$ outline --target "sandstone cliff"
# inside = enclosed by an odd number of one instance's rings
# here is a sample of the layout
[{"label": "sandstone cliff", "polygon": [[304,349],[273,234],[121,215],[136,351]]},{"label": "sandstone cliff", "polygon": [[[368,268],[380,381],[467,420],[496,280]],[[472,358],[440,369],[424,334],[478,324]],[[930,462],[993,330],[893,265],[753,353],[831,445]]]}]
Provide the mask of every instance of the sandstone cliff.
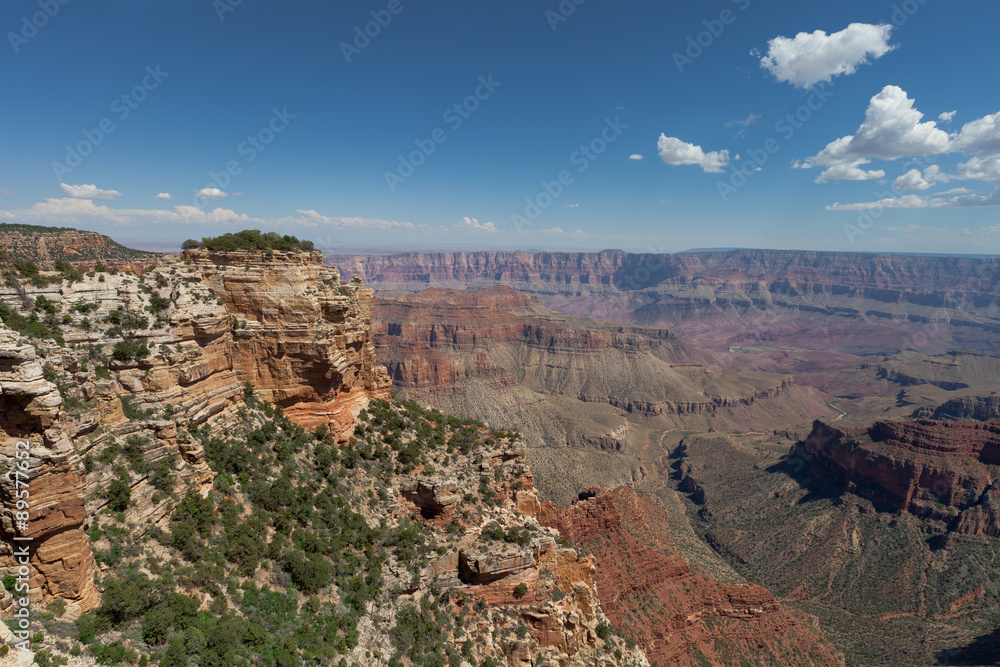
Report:
[{"label": "sandstone cliff", "polygon": [[1000,461],[1000,424],[984,423],[946,422],[920,419],[913,422],[878,422],[866,430],[841,430],[816,421],[808,439],[793,446],[790,457],[808,462],[810,469],[841,479],[847,491],[868,498],[889,511],[906,511],[940,525],[940,529],[974,535],[1000,536],[1000,490],[995,470]]},{"label": "sandstone cliff", "polygon": [[[108,488],[124,474],[130,501],[124,517],[129,525],[147,527],[165,520],[177,503],[169,491],[193,487],[207,493],[215,476],[205,462],[204,447],[188,434],[200,425],[219,435],[236,423],[247,385],[255,385],[264,397],[288,408],[291,419],[312,427],[324,424],[340,437],[348,438],[355,416],[371,398],[388,396],[390,385],[383,368],[376,366],[369,334],[372,292],[356,283],[341,286],[337,272],[323,265],[320,253],[214,253],[193,250],[187,257],[164,257],[146,277],[124,272],[92,274],[81,282],[34,287],[27,285],[0,289],[0,296],[11,308],[23,309],[23,295],[33,304],[40,297],[63,316],[62,331],[68,347],[19,337],[6,329],[0,344],[3,367],[4,461],[14,460],[14,438],[30,439],[34,446],[32,527],[37,561],[31,594],[42,601],[57,597],[77,602],[84,611],[98,601],[93,584],[94,560],[84,532],[94,515],[110,506]],[[114,544],[103,539],[94,548],[113,554]],[[63,392],[43,377],[43,363],[49,378],[63,386]],[[161,489],[152,484],[158,466]],[[12,490],[3,486],[6,506]],[[10,536],[10,518],[2,528]]]},{"label": "sandstone cliff", "polygon": [[599,489],[588,490],[571,507],[561,508],[543,502],[542,524],[556,527],[568,541],[592,551],[597,561],[597,586],[605,612],[616,626],[628,629],[651,661],[666,665],[736,664],[817,665],[843,665],[812,619],[794,615],[785,610],[765,588],[749,585],[721,584],[691,571],[669,533],[669,520],[662,508],[626,486],[612,492]]},{"label": "sandstone cliff", "polygon": [[[62,400],[57,387],[43,378],[42,363],[31,346],[19,344],[9,330],[0,325],[0,463],[5,471],[0,480],[0,502],[6,510],[0,520],[0,566],[6,573],[17,569],[14,548],[28,544],[31,554],[30,594],[39,599],[63,598],[85,609],[96,604],[97,594],[93,580],[95,564],[83,527],[86,522],[84,499],[86,482],[81,458],[58,421]],[[15,520],[15,507],[24,490],[28,491],[29,515],[26,529]],[[14,467],[24,459],[29,469],[23,478],[17,475],[18,469]],[[14,536],[31,538],[26,542],[14,542]],[[18,456],[19,450],[28,452],[27,460]],[[0,605],[10,612],[9,603]]]}]

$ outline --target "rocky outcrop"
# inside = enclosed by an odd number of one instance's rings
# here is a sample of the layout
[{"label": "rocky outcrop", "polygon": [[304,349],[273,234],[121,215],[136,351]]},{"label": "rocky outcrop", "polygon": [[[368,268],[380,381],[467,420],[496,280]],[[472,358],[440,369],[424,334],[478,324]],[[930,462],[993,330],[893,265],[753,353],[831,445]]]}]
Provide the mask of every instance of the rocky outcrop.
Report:
[{"label": "rocky outcrop", "polygon": [[326,424],[346,433],[368,399],[389,397],[390,384],[383,368],[375,364],[375,351],[370,334],[373,291],[356,280],[342,286],[337,271],[323,264],[320,252],[265,253],[245,251],[219,252],[192,249],[185,254],[210,292],[225,308],[228,317],[233,318],[232,367],[241,382],[249,382],[266,399],[285,408],[288,417],[308,428]]},{"label": "rocky outcrop", "polygon": [[825,476],[832,475],[843,484],[845,490],[867,498],[890,511],[905,511],[928,520],[944,529],[958,533],[1000,536],[996,507],[999,490],[996,469],[1000,461],[1000,423],[951,422],[920,419],[911,422],[878,422],[866,430],[839,429],[817,421],[807,439],[793,446],[789,457],[794,461],[805,461],[812,472]]},{"label": "rocky outcrop", "polygon": [[672,540],[665,511],[630,488],[625,486],[612,492],[599,489],[587,490],[571,507],[561,508],[544,502],[541,519],[543,525],[556,527],[567,540],[592,552],[597,561],[597,588],[606,614],[616,626],[629,629],[652,663],[676,665],[727,664],[727,656],[769,653],[781,665],[805,664],[842,665],[830,645],[807,620],[792,615],[763,587],[748,585],[720,584],[693,572]]},{"label": "rocky outcrop", "polygon": [[995,394],[988,396],[975,396],[958,398],[945,402],[928,415],[919,415],[939,420],[964,420],[987,421],[1000,419],[1000,395]]},{"label": "rocky outcrop", "polygon": [[135,269],[141,271],[142,267],[152,266],[156,260],[156,253],[135,250],[125,247],[106,236],[92,232],[69,229],[58,229],[25,225],[14,225],[0,224],[0,252],[12,259],[30,260],[50,269],[58,261],[70,262],[79,267],[86,269],[92,268],[99,260],[107,266]]},{"label": "rocky outcrop", "polygon": [[[5,509],[0,521],[0,567],[6,572],[15,571],[21,560],[20,549],[26,545],[30,553],[29,595],[34,599],[47,600],[62,597],[87,611],[97,603],[97,593],[93,580],[95,563],[83,528],[86,522],[84,499],[86,483],[81,458],[57,422],[62,401],[57,386],[44,379],[42,363],[30,345],[19,345],[10,331],[0,325],[0,464],[5,472],[0,478],[0,501]],[[23,523],[16,515],[19,500],[26,504],[27,521]],[[29,539],[15,542],[15,537]]]},{"label": "rocky outcrop", "polygon": [[[557,532],[540,526],[537,519],[541,509],[526,458],[528,451],[520,437],[503,437],[471,458],[456,451],[434,475],[404,476],[393,481],[403,516],[444,530],[453,538],[448,547],[438,550],[439,556],[420,571],[419,582],[409,583],[409,590],[437,586],[465,595],[479,602],[480,610],[466,630],[479,632],[475,650],[484,656],[505,642],[501,639],[520,627],[518,646],[506,649],[508,664],[523,667],[534,665],[577,667],[603,666],[638,667],[649,664],[640,649],[628,647],[622,638],[604,633],[600,628],[608,623],[598,596],[596,560],[557,542]],[[468,509],[485,498],[489,498],[473,518]]]},{"label": "rocky outcrop", "polygon": [[[356,415],[374,397],[388,397],[391,386],[383,368],[376,366],[370,335],[372,291],[355,282],[341,286],[337,272],[323,265],[320,253],[216,253],[192,250],[188,255],[163,257],[144,277],[123,271],[93,274],[77,282],[0,288],[0,299],[18,311],[41,297],[63,320],[64,348],[49,340],[26,340],[5,329],[0,334],[1,458],[13,463],[15,438],[32,443],[32,513],[28,528],[33,546],[32,596],[37,599],[64,598],[89,609],[98,602],[93,580],[95,562],[85,530],[94,515],[109,505],[108,485],[125,475],[129,496],[124,522],[143,531],[167,519],[177,499],[153,484],[154,470],[170,480],[164,489],[210,491],[214,476],[206,463],[204,448],[189,434],[198,428],[219,436],[237,422],[250,384],[260,396],[285,408],[288,418],[312,429],[323,424],[342,438],[349,437]],[[12,482],[5,476],[0,484],[4,507],[14,506]],[[5,514],[0,527],[7,539],[13,535],[12,517]],[[5,539],[0,565],[11,565],[10,542]],[[64,386],[62,394],[43,374]]]}]

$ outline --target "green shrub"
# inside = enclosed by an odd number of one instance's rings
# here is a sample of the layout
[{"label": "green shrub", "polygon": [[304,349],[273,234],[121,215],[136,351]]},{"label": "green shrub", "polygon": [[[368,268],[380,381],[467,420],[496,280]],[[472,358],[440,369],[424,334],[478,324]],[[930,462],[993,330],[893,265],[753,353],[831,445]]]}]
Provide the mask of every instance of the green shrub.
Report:
[{"label": "green shrub", "polygon": [[105,496],[108,502],[108,506],[114,511],[119,512],[126,510],[130,502],[131,498],[130,487],[127,481],[119,479],[114,479],[108,486],[105,493]]},{"label": "green shrub", "polygon": [[295,237],[287,235],[282,236],[274,232],[262,233],[258,230],[244,230],[236,233],[227,233],[217,237],[205,237],[197,246],[189,245],[192,241],[186,241],[183,246],[185,250],[192,249],[196,247],[204,248],[216,252],[223,252],[239,250],[255,250],[302,251],[314,251],[314,244],[310,241],[301,241]]},{"label": "green shrub", "polygon": [[127,341],[121,341],[115,344],[112,356],[116,361],[123,362],[145,359],[151,354],[146,343],[133,340]]}]

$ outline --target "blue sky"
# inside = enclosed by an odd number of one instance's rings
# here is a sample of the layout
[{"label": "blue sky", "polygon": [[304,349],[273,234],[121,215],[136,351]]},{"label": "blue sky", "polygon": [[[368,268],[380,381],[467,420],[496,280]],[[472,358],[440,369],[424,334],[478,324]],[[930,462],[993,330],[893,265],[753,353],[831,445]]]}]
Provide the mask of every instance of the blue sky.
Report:
[{"label": "blue sky", "polygon": [[995,254],[1000,248],[1000,86],[999,5],[986,0],[946,3],[941,0],[814,2],[746,0],[648,2],[592,0],[478,2],[387,0],[359,3],[280,3],[269,0],[7,0],[0,8],[0,220],[93,229],[127,241],[174,242],[249,227],[292,233],[328,247],[623,249],[664,251],[728,246]]}]

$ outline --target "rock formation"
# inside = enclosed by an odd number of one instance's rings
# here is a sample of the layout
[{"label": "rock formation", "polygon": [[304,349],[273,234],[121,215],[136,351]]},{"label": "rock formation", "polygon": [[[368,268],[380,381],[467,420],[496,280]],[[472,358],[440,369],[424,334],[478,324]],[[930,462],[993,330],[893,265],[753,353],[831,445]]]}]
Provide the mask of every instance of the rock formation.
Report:
[{"label": "rock formation", "polygon": [[108,266],[127,268],[141,272],[142,268],[152,266],[156,261],[156,253],[135,250],[125,247],[106,236],[93,232],[27,225],[0,224],[0,252],[9,258],[33,261],[49,269],[58,261],[71,262],[79,268],[91,268],[99,261]]},{"label": "rock formation", "polygon": [[[202,447],[187,431],[202,426],[221,435],[238,419],[248,382],[269,400],[285,407],[291,419],[311,428],[323,424],[342,437],[348,437],[356,415],[371,398],[388,396],[390,384],[383,368],[376,366],[369,334],[372,292],[356,282],[341,286],[337,272],[323,265],[320,253],[213,253],[193,250],[187,257],[165,257],[144,277],[125,272],[92,274],[81,282],[0,288],[0,298],[15,310],[23,308],[22,291],[33,304],[41,296],[68,319],[63,331],[67,346],[19,337],[7,328],[0,330],[0,361],[2,460],[12,463],[16,438],[32,442],[32,513],[29,532],[34,548],[32,597],[43,600],[62,597],[88,610],[98,602],[93,582],[94,559],[84,530],[94,515],[108,506],[107,486],[125,469],[119,451],[135,450],[127,470],[130,498],[125,517],[129,525],[148,527],[164,520],[177,502],[151,484],[156,465],[166,466],[177,487],[196,488],[207,494],[213,479]],[[13,506],[13,483],[4,475],[0,488],[5,507]],[[12,517],[4,515],[1,531],[12,537]],[[65,386],[64,393],[43,376],[43,364],[49,377]],[[0,565],[11,564],[9,540]],[[112,548],[105,539],[97,548]]]},{"label": "rock formation", "polygon": [[809,664],[832,665],[843,664],[810,619],[789,613],[764,587],[749,585],[721,584],[692,571],[671,538],[666,511],[626,486],[613,491],[590,489],[568,508],[558,508],[550,503],[542,503],[542,525],[555,526],[568,541],[592,551],[597,563],[597,587],[605,613],[617,627],[627,628],[652,662],[667,665],[727,664],[733,655],[772,655],[772,664],[787,665]]},{"label": "rock formation", "polygon": [[241,382],[249,382],[267,400],[286,408],[288,416],[304,426],[313,427],[326,423],[346,432],[368,399],[388,397],[390,388],[384,369],[375,363],[375,351],[370,339],[373,292],[356,281],[341,285],[338,271],[324,265],[319,252],[263,253],[244,251],[218,252],[191,250],[185,253],[213,297],[219,300],[233,321],[232,368]]},{"label": "rock formation", "polygon": [[955,348],[995,354],[1000,326],[996,314],[1000,296],[1000,262],[996,259],[922,257],[848,253],[766,250],[737,250],[672,254],[626,253],[618,250],[592,253],[463,252],[329,258],[344,271],[362,275],[366,283],[379,290],[417,291],[428,288],[475,289],[502,283],[539,296],[545,305],[573,315],[630,323],[669,327],[687,341],[712,350],[768,341],[789,345],[867,353],[890,353],[907,347],[937,354]]},{"label": "rock formation", "polygon": [[1000,461],[1000,424],[953,422],[919,419],[912,422],[878,422],[866,430],[838,429],[817,421],[808,439],[793,446],[790,459],[806,461],[810,469],[824,475],[833,475],[844,484],[846,490],[867,498],[889,511],[905,511],[930,520],[958,533],[1000,536],[998,510],[1000,491],[995,470]]},{"label": "rock formation", "polygon": [[[81,458],[58,422],[62,399],[56,386],[43,378],[42,363],[31,346],[18,344],[10,331],[0,325],[0,460],[4,473],[0,478],[0,501],[6,510],[0,520],[0,566],[6,573],[16,569],[19,559],[14,550],[26,545],[30,552],[30,595],[37,599],[63,598],[85,609],[92,607],[98,598],[93,579],[95,564],[83,527],[86,521],[84,495],[86,483]],[[15,511],[19,498],[29,505],[26,528],[16,518]],[[25,542],[14,541],[15,536],[31,538]]]},{"label": "rock formation", "polygon": [[534,446],[557,444],[589,444],[612,452],[627,449],[630,439],[631,422],[664,428],[705,429],[727,425],[746,430],[778,427],[804,415],[820,416],[830,414],[817,392],[797,386],[791,377],[768,373],[740,373],[715,368],[709,356],[680,342],[670,330],[608,323],[565,316],[541,305],[537,298],[503,286],[467,291],[430,289],[414,295],[383,295],[375,306],[373,337],[379,356],[403,396],[495,423],[515,424]]}]

